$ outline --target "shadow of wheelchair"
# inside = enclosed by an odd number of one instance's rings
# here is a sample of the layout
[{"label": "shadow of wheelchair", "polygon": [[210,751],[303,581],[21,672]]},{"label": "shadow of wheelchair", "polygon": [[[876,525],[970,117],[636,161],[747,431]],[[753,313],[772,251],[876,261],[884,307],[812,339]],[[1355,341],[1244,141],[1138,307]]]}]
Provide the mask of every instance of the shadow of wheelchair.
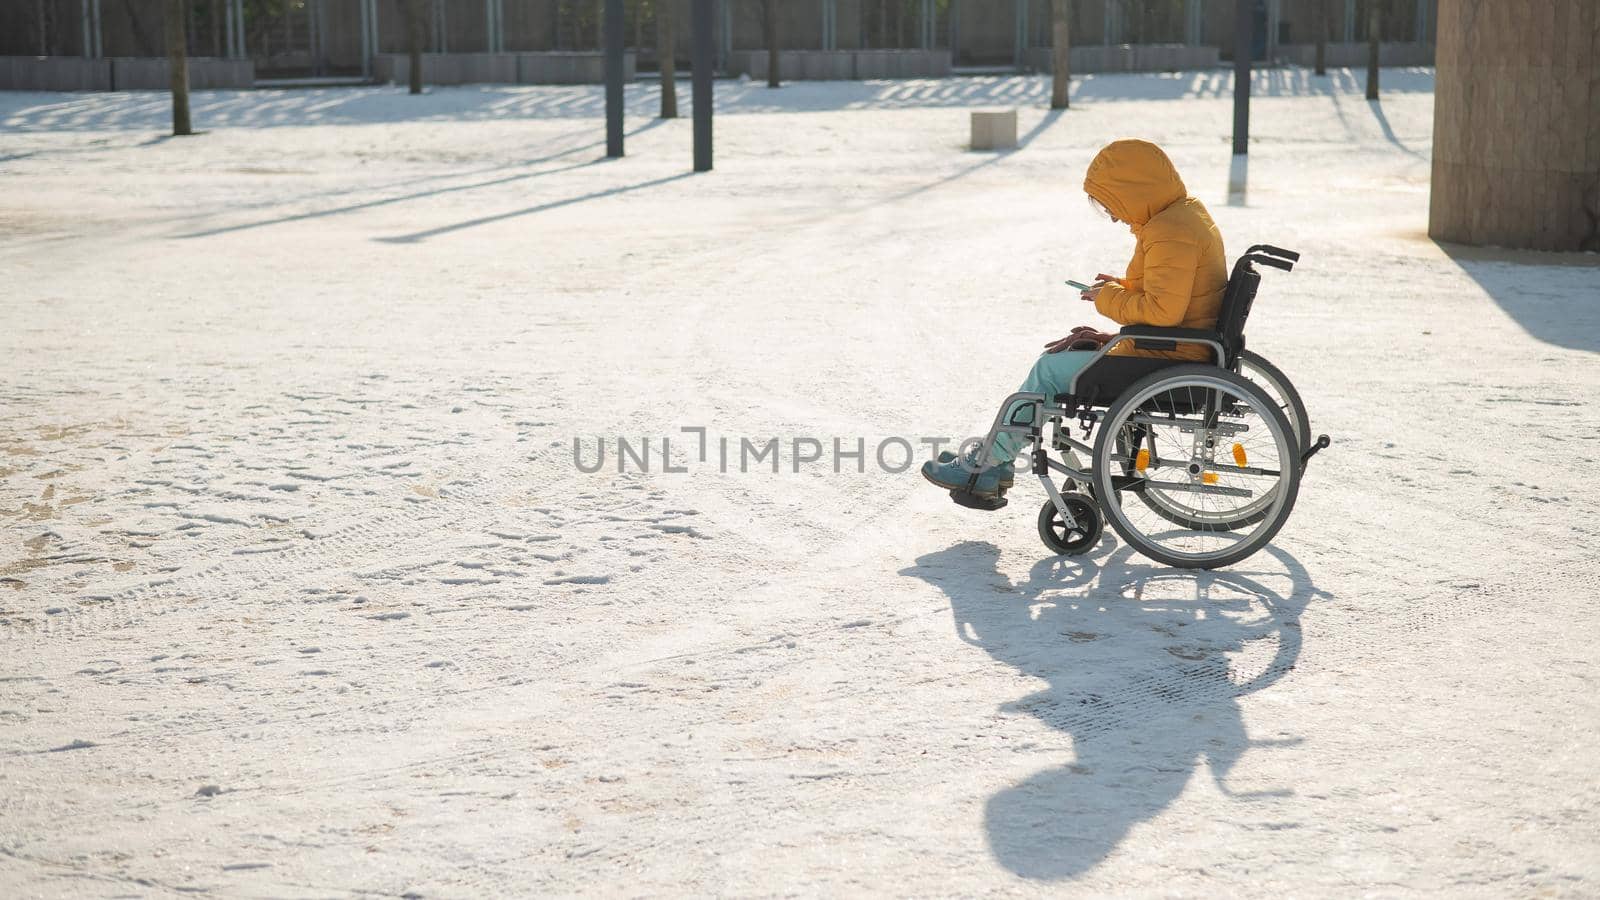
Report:
[{"label": "shadow of wheelchair", "polygon": [[1073,764],[1045,769],[990,798],[985,809],[989,847],[1003,866],[1022,877],[1052,881],[1080,876],[1108,856],[1134,826],[1159,814],[1179,795],[1203,760],[1221,791],[1245,802],[1292,792],[1235,793],[1226,782],[1228,773],[1246,749],[1297,743],[1297,739],[1254,741],[1246,733],[1238,698],[1271,685],[1293,669],[1303,646],[1298,617],[1320,592],[1293,556],[1271,547],[1237,569],[1202,573],[1144,564],[1124,546],[1097,563],[1086,557],[1051,557],[1033,565],[1026,580],[1015,584],[998,567],[1000,550],[990,543],[968,542],[923,557],[900,574],[923,578],[948,594],[958,636],[1020,672],[1047,681],[1046,689],[1001,707],[1002,712],[1027,714],[1072,737]]}]

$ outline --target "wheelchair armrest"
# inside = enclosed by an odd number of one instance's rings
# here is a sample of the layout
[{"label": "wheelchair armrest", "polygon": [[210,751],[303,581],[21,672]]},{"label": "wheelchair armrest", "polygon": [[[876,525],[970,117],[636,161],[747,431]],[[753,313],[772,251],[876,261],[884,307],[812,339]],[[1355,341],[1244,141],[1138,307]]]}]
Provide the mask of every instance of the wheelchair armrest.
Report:
[{"label": "wheelchair armrest", "polygon": [[1130,325],[1122,328],[1112,339],[1107,348],[1126,340],[1131,340],[1137,349],[1175,351],[1180,343],[1197,343],[1206,345],[1212,349],[1220,362],[1225,356],[1222,339],[1218,332],[1201,329],[1169,328],[1141,325]]}]

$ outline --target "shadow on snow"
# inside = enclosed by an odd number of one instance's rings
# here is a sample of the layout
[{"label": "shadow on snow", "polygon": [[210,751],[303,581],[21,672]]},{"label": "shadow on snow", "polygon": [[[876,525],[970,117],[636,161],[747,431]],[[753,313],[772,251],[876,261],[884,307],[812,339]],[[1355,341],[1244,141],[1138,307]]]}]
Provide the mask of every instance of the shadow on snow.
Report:
[{"label": "shadow on snow", "polygon": [[[193,92],[191,105],[196,126],[206,129],[530,119],[584,119],[604,116],[604,88],[600,85],[548,86],[473,85],[432,89],[423,97],[411,97],[402,86],[315,89]],[[979,76],[950,78],[835,82],[792,82],[776,91],[756,82],[724,80],[716,84],[716,108],[719,115],[847,110],[984,107],[1000,105],[1048,107],[1051,81],[1045,76]],[[71,131],[164,130],[170,125],[170,101],[164,91],[67,94],[0,91],[0,131]],[[1233,72],[1219,69],[1169,73],[1093,73],[1074,77],[1071,97],[1076,102],[1230,98]],[[1252,94],[1258,98],[1363,95],[1364,73],[1331,68],[1327,76],[1316,76],[1308,69],[1292,67],[1257,70],[1252,77]],[[1385,69],[1383,85],[1386,93],[1432,92],[1434,81],[1432,68]],[[625,102],[629,117],[654,117],[659,105],[659,86],[637,82],[626,87]],[[680,115],[692,115],[692,97],[680,89]]]},{"label": "shadow on snow", "polygon": [[1000,707],[1003,712],[1029,715],[1072,738],[1073,764],[1045,769],[989,798],[984,820],[991,851],[1009,871],[1034,880],[1077,878],[1106,858],[1135,826],[1156,816],[1178,797],[1202,762],[1224,794],[1244,803],[1293,793],[1286,788],[1237,793],[1227,782],[1229,772],[1247,749],[1295,744],[1299,739],[1252,740],[1246,731],[1238,698],[1272,685],[1295,667],[1302,645],[1300,614],[1320,592],[1294,557],[1271,547],[1258,556],[1259,570],[1200,572],[1138,564],[1129,548],[1121,547],[1100,563],[1086,557],[1052,557],[1035,564],[1024,581],[1016,583],[998,569],[999,549],[990,543],[967,542],[922,557],[901,574],[925,580],[947,594],[959,638],[1026,675],[1048,682],[1043,690]]},{"label": "shadow on snow", "polygon": [[1439,246],[1498,306],[1531,336],[1554,346],[1600,354],[1600,257],[1594,254],[1521,251],[1474,247],[1438,242]]}]

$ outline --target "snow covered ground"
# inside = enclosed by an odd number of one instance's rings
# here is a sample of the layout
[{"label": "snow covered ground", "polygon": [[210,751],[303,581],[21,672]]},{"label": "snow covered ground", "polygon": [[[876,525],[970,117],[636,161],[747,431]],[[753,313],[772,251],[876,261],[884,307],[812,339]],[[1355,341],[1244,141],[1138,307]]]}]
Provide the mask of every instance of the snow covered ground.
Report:
[{"label": "snow covered ground", "polygon": [[[163,94],[0,96],[0,895],[486,896],[507,893],[1305,896],[1593,896],[1600,891],[1600,606],[1596,606],[1600,443],[1600,259],[1443,248],[1426,239],[1432,73],[1387,70],[1382,104],[1368,105],[1355,76],[1287,70],[1260,74],[1246,205],[1227,204],[1231,86],[1223,73],[1083,78],[1071,113],[1045,116],[1046,82],[1029,78],[719,87],[718,171],[690,176],[690,123],[652,121],[653,87],[630,88],[629,157],[604,162],[599,91],[591,88],[345,89],[197,94],[195,139],[166,139]],[[1250,343],[1291,373],[1332,447],[1312,464],[1293,518],[1268,552],[1211,575],[1161,569],[1108,537],[1092,558],[1051,558],[1033,532],[1039,487],[1020,481],[1009,509],[987,516],[958,508],[914,474],[831,466],[832,443],[968,435],[983,425],[1047,339],[1094,319],[1061,283],[1122,264],[1132,238],[1089,214],[1078,185],[1095,149],[1123,135],[1162,142],[1235,250],[1266,240],[1306,254],[1294,274],[1266,273]],[[966,153],[966,108],[1021,105],[1025,147],[1007,155]],[[651,439],[651,471],[580,473],[572,443]],[[718,472],[719,438],[782,439],[782,471]],[[823,441],[823,461],[791,466],[795,437]],[[707,428],[711,461],[698,460],[692,427]],[[663,436],[685,473],[661,471]]]}]

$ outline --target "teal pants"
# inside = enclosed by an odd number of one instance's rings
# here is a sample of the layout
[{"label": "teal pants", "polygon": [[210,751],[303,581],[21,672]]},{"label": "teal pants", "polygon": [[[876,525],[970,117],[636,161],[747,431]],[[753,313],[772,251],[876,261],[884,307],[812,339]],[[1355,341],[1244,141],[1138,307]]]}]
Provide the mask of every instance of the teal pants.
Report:
[{"label": "teal pants", "polygon": [[[1053,401],[1055,395],[1067,391],[1073,378],[1094,355],[1094,351],[1065,351],[1041,355],[1018,390],[1025,392],[1041,393]],[[1022,449],[1021,436],[1007,433],[996,436],[991,458],[996,465],[1013,461]],[[1019,404],[1021,411],[1016,420],[1018,424],[1030,423],[1032,419],[1032,405]],[[1006,421],[1010,421],[1010,409]]]}]

